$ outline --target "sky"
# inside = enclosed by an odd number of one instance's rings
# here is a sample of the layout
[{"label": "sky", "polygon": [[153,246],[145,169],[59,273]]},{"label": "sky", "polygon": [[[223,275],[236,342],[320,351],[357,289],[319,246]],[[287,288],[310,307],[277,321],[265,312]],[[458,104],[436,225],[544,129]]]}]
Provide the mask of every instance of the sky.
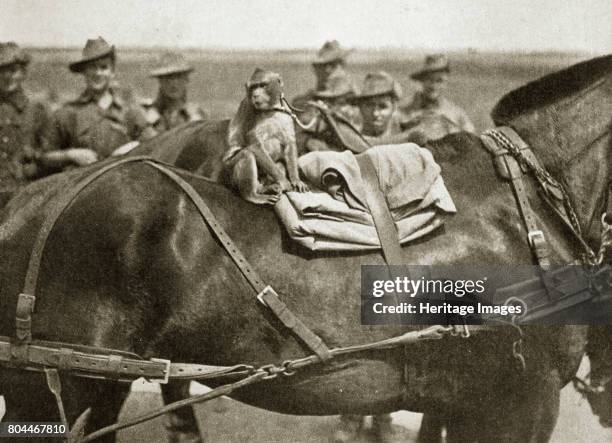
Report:
[{"label": "sky", "polygon": [[85,40],[100,35],[118,46],[140,46],[238,48],[315,48],[333,37],[346,46],[360,48],[401,47],[416,49],[447,49],[520,50],[538,51],[553,50],[604,53],[612,52],[612,0],[171,0],[0,0],[0,41],[13,40],[24,45],[47,46],[82,46]]}]

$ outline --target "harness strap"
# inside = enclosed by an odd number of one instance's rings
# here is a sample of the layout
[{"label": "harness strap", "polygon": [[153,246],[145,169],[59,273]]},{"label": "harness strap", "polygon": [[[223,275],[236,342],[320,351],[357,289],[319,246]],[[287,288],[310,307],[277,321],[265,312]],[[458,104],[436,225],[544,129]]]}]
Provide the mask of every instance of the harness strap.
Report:
[{"label": "harness strap", "polygon": [[606,277],[611,272],[609,267],[602,268],[599,272],[593,275],[585,271],[582,266],[570,265],[548,271],[537,277],[500,288],[495,292],[493,301],[497,304],[512,304],[518,300],[525,308],[526,314],[520,316],[520,322],[529,322],[545,318],[550,315],[587,301],[595,297],[593,289],[594,285],[598,284],[598,280]]},{"label": "harness strap", "polygon": [[[56,368],[61,371],[67,371],[76,376],[98,379],[114,379],[118,381],[130,382],[142,377],[149,381],[165,384],[171,379],[192,380],[203,380],[231,375],[243,375],[248,374],[250,368],[244,365],[230,366],[214,366],[194,364],[172,363],[168,360],[158,359],[146,360],[122,356],[116,351],[108,350],[109,354],[102,354],[103,349],[98,349],[98,353],[86,352],[71,348],[69,344],[65,344],[61,347],[54,347],[44,343],[34,341],[24,345],[13,344],[8,337],[0,337],[0,363],[6,366],[35,371],[42,371],[46,368]],[[14,350],[19,346],[26,349],[28,363],[24,366],[21,362],[14,359]]]},{"label": "harness strap", "polygon": [[550,267],[550,254],[547,241],[542,230],[538,227],[536,216],[529,201],[528,196],[523,179],[523,173],[516,159],[510,156],[505,156],[504,159],[511,175],[511,181],[513,188],[527,232],[527,240],[535,255],[538,263],[542,268],[546,268]]},{"label": "harness strap", "polygon": [[[16,337],[18,343],[26,343],[32,340],[31,325],[31,315],[34,311],[36,298],[35,294],[44,247],[50,233],[58,219],[64,211],[84,188],[108,171],[122,164],[130,162],[141,161],[148,157],[138,156],[126,157],[108,164],[88,175],[60,197],[58,202],[49,211],[44,218],[31,252],[24,284],[24,289],[18,297],[16,311]],[[15,358],[20,359],[26,357],[22,350],[16,349]]]},{"label": "harness strap", "polygon": [[365,189],[366,203],[372,215],[374,223],[381,245],[384,257],[388,265],[397,265],[401,264],[402,258],[401,247],[396,226],[394,222],[385,198],[380,188],[378,176],[375,167],[371,158],[366,152],[365,154],[354,156],[361,171]]},{"label": "harness strap", "polygon": [[280,299],[274,289],[267,285],[263,281],[219,223],[212,212],[194,188],[181,177],[167,167],[147,159],[146,163],[155,168],[169,178],[183,190],[190,198],[213,233],[244,276],[257,293],[257,299],[270,309],[281,322],[286,327],[298,337],[322,360],[328,360],[331,356],[329,350],[321,338],[313,332],[298,318],[288,308]]},{"label": "harness strap", "polygon": [[496,139],[486,133],[481,138],[488,149],[503,166],[508,175],[507,177],[510,181],[525,226],[527,231],[527,237],[528,243],[533,252],[540,267],[546,269],[550,267],[550,253],[547,241],[543,232],[538,226],[536,216],[531,206],[523,179],[524,173],[517,159],[502,147],[498,146]]},{"label": "harness strap", "polygon": [[106,165],[84,178],[62,196],[46,215],[34,243],[27,270],[23,291],[18,297],[16,309],[16,340],[0,336],[0,362],[5,365],[39,371],[46,367],[55,367],[61,370],[70,370],[81,376],[100,379],[110,378],[129,381],[142,377],[164,384],[170,379],[199,380],[226,375],[248,375],[248,367],[241,365],[231,367],[176,363],[160,359],[144,360],[119,351],[64,343],[32,341],[32,315],[35,305],[35,294],[44,247],[52,229],[61,215],[83,189],[109,170],[126,163],[144,161],[167,176],[186,192],[230,256],[251,285],[258,293],[257,298],[275,314],[281,322],[302,340],[323,361],[331,357],[329,350],[322,340],[300,321],[279,298],[275,291],[263,282],[216,220],[212,213],[194,189],[178,175],[144,155],[122,158]]}]

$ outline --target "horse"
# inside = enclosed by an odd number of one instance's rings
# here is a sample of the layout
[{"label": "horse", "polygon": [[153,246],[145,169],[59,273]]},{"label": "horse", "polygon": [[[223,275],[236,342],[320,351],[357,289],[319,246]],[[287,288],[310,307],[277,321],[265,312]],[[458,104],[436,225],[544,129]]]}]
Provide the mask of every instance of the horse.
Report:
[{"label": "horse", "polygon": [[[111,170],[81,191],[62,215],[45,244],[32,329],[35,338],[124,350],[148,357],[223,365],[247,362],[256,366],[307,356],[310,352],[253,297],[252,290],[185,194],[163,175],[145,163],[134,163]],[[524,327],[524,371],[518,369],[511,351],[516,336],[513,327],[483,332],[466,339],[451,337],[399,348],[367,351],[340,357],[260,385],[247,386],[232,395],[239,400],[278,412],[321,415],[344,413],[370,414],[405,409],[445,416],[450,441],[547,441],[556,422],[561,387],[571,379],[582,356],[587,336],[586,326]],[[290,309],[331,347],[368,343],[416,329],[408,326],[368,327],[359,324],[360,264],[385,264],[380,253],[307,252],[289,241],[271,210],[246,203],[220,183],[177,172],[193,186],[246,257],[255,264],[264,281],[276,289]],[[522,87],[501,101],[495,115],[516,129],[550,173],[565,185],[588,242],[595,248],[599,241],[599,214],[611,178],[610,121],[612,106],[612,57],[604,57],[577,65]],[[444,228],[402,249],[404,263],[451,265],[481,263],[503,266],[532,263],[533,258],[507,182],[499,180],[479,137],[459,132],[434,143],[432,149],[443,170],[445,181],[459,212],[446,218]],[[68,173],[16,195],[0,215],[0,335],[13,336],[16,304],[33,245],[47,208],[53,207],[64,186],[72,185],[106,163]],[[39,373],[1,368],[0,389],[7,402],[6,421],[58,421],[55,403]],[[66,416],[71,423],[88,405],[93,407],[88,426],[94,429],[115,421],[127,387],[112,381],[91,380],[62,374]],[[580,247],[539,198],[532,183],[529,189],[531,202],[556,262],[571,263]]]}]

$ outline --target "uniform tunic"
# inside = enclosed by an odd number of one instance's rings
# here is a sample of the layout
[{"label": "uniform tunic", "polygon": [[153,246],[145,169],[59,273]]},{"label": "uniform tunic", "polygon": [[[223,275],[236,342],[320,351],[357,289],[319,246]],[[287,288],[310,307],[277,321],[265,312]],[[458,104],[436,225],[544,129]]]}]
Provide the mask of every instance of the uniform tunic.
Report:
[{"label": "uniform tunic", "polygon": [[[34,167],[24,156],[29,157],[33,153],[28,151],[41,149],[45,128],[48,123],[48,112],[43,104],[30,101],[21,89],[7,97],[0,96],[0,194],[9,194],[14,191],[17,186],[25,182],[29,174],[26,169]],[[0,207],[4,203],[0,202]]]},{"label": "uniform tunic", "polygon": [[422,92],[419,92],[414,95],[412,102],[406,105],[400,106],[401,120],[401,125],[404,130],[411,129],[418,130],[424,133],[427,139],[437,139],[449,134],[464,131],[471,132],[475,132],[474,126],[464,110],[445,98],[441,98],[434,103],[425,101]]},{"label": "uniform tunic", "polygon": [[91,95],[85,92],[75,100],[67,103],[54,114],[47,134],[47,150],[59,150],[73,148],[90,148],[98,154],[99,159],[103,159],[111,155],[115,149],[133,140],[138,140],[145,135],[145,130],[148,126],[142,109],[127,106],[116,94],[112,93],[112,100],[107,109],[102,109]]},{"label": "uniform tunic", "polygon": [[153,127],[159,133],[164,132],[177,126],[188,122],[204,120],[208,118],[207,113],[197,104],[189,102],[185,102],[179,107],[169,107],[165,106],[160,96],[155,101],[147,100],[142,103],[144,109],[147,123]]}]

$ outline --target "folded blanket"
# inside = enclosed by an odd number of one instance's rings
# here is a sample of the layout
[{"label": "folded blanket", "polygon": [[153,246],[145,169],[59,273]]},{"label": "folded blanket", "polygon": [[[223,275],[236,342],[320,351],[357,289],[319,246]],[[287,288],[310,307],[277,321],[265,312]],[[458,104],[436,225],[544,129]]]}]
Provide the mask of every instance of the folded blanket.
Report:
[{"label": "folded blanket", "polygon": [[[283,195],[275,206],[275,210],[293,240],[311,250],[363,250],[380,248],[380,241],[371,215],[367,209],[364,189],[359,167],[353,153],[346,151],[341,153],[321,151],[307,154],[299,159],[300,170],[316,191],[304,193],[289,192]],[[400,243],[405,243],[427,234],[442,225],[441,213],[455,213],[456,209],[440,174],[440,168],[435,162],[430,152],[414,144],[374,147],[360,155],[369,155],[374,163],[381,187],[396,226]]]},{"label": "folded blanket", "polygon": [[[368,155],[371,159],[377,172],[380,187],[387,201],[389,208],[393,210],[424,198],[440,173],[440,168],[429,151],[413,143],[380,146],[370,149],[359,155]],[[366,210],[365,193],[363,188],[360,170],[354,155],[349,151],[339,152],[319,151],[309,153],[299,158],[299,167],[306,180],[317,187],[326,191],[335,198],[343,201],[352,208]]]},{"label": "folded blanket", "polygon": [[[275,206],[275,210],[292,239],[310,250],[364,250],[380,248],[380,241],[370,213],[364,210],[355,209],[323,192],[312,192],[304,193],[290,192],[283,195]],[[443,224],[439,213],[455,213],[456,209],[440,175],[426,196],[416,204],[409,204],[392,211],[401,245],[429,233]]]}]

